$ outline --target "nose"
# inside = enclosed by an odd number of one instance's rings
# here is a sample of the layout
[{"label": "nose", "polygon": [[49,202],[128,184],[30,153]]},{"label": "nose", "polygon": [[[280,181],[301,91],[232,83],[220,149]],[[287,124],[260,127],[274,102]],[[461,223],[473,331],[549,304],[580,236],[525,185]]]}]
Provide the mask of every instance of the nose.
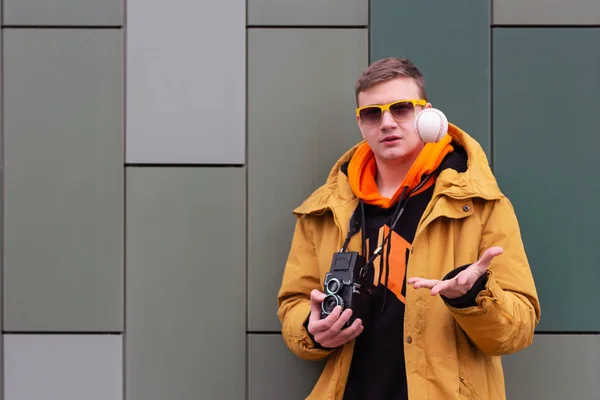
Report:
[{"label": "nose", "polygon": [[391,115],[389,111],[385,111],[383,115],[382,116],[381,125],[381,129],[386,130],[384,129],[389,129],[393,128],[397,126],[396,122]]}]

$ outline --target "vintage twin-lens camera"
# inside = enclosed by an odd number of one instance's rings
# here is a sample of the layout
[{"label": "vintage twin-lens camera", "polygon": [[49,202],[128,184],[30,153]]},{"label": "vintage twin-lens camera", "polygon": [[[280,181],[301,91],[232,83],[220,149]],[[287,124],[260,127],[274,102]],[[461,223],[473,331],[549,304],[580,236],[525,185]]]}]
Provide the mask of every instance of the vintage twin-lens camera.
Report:
[{"label": "vintage twin-lens camera", "polygon": [[369,315],[369,298],[375,288],[373,283],[374,275],[373,268],[369,268],[366,264],[365,258],[356,252],[342,252],[335,253],[331,264],[330,271],[326,274],[324,284],[324,292],[327,296],[322,303],[321,308],[321,319],[325,318],[332,312],[337,305],[341,306],[343,311],[348,308],[352,309],[352,315],[343,327],[348,327],[359,317],[364,325]]}]

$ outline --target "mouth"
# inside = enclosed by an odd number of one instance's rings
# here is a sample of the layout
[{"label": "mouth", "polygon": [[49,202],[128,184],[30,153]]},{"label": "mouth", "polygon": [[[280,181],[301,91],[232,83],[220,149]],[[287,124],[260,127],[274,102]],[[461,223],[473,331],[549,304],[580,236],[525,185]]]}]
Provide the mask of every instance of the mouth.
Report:
[{"label": "mouth", "polygon": [[384,137],[381,141],[382,143],[386,143],[389,144],[394,143],[402,139],[400,138],[402,137],[395,135],[391,135]]}]

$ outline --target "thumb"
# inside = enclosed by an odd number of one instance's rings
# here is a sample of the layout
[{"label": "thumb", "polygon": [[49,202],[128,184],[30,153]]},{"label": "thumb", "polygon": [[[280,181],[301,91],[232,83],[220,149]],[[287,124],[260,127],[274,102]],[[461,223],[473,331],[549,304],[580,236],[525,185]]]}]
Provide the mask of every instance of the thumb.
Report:
[{"label": "thumb", "polygon": [[310,298],[311,314],[310,319],[312,320],[316,319],[320,319],[321,306],[320,305],[327,295],[321,292],[316,289],[311,290]]},{"label": "thumb", "polygon": [[493,258],[503,253],[503,248],[498,246],[494,246],[486,249],[480,258],[476,263],[478,269],[483,270],[487,270]]}]

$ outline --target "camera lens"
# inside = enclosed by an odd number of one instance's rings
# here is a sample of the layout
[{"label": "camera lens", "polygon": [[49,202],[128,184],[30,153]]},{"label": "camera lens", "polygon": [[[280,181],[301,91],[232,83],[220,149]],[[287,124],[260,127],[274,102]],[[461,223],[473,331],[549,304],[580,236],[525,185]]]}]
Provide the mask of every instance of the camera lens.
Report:
[{"label": "camera lens", "polygon": [[336,306],[340,305],[343,309],[343,301],[341,297],[336,295],[328,295],[324,300],[321,305],[323,313],[327,314],[331,314]]},{"label": "camera lens", "polygon": [[341,285],[340,281],[336,278],[332,278],[332,279],[328,281],[327,286],[326,288],[328,293],[333,294],[337,293],[339,290],[341,286]]}]

